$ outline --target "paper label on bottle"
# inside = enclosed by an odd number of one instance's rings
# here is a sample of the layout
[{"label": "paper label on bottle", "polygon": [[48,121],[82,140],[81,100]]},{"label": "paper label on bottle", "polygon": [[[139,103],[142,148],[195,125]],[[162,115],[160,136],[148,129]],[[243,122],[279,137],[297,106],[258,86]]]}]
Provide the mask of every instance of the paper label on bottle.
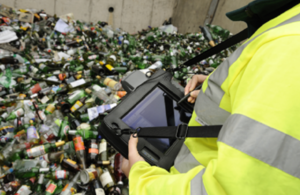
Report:
[{"label": "paper label on bottle", "polygon": [[72,106],[71,111],[71,112],[75,112],[78,108],[82,107],[84,105],[79,101],[78,101]]},{"label": "paper label on bottle", "polygon": [[89,148],[89,153],[91,153],[98,154],[99,152],[99,150],[95,148]]},{"label": "paper label on bottle", "polygon": [[38,113],[40,117],[41,120],[45,120],[46,116],[43,111],[39,110]]},{"label": "paper label on bottle", "polygon": [[37,138],[35,139],[39,139],[39,136],[37,131],[35,127],[31,126],[27,129],[27,139],[31,140],[32,139]]},{"label": "paper label on bottle", "polygon": [[105,195],[105,193],[103,189],[99,188],[100,189],[95,189],[95,191],[96,195]]},{"label": "paper label on bottle", "polygon": [[49,104],[45,110],[50,113],[52,114],[55,110],[55,108],[54,104]]},{"label": "paper label on bottle", "polygon": [[71,83],[69,84],[74,88],[78,86],[82,85],[86,83],[84,79],[80,79]]},{"label": "paper label on bottle", "polygon": [[32,87],[30,89],[32,93],[33,94],[37,93],[42,90],[41,89],[41,88],[38,82],[37,84],[36,84]]},{"label": "paper label on bottle", "polygon": [[82,137],[76,137],[73,139],[75,150],[76,151],[84,150],[85,149],[84,144]]},{"label": "paper label on bottle", "polygon": [[94,148],[98,149],[98,145],[95,143],[91,143],[91,147],[89,148]]},{"label": "paper label on bottle", "polygon": [[55,178],[58,179],[66,179],[67,175],[66,171],[64,170],[57,170],[59,171],[55,171]]},{"label": "paper label on bottle", "polygon": [[96,118],[97,118],[99,114],[97,108],[98,107],[92,107],[94,108],[89,108],[88,111],[89,121],[91,121]]},{"label": "paper label on bottle", "polygon": [[104,143],[100,143],[99,146],[99,154],[100,154],[105,151],[107,150],[107,142],[102,142]]},{"label": "paper label on bottle", "polygon": [[36,157],[46,154],[44,146],[39,146],[29,149],[27,149],[27,153],[28,157]]},{"label": "paper label on bottle", "polygon": [[39,101],[43,104],[46,104],[50,99],[46,96],[45,96]]},{"label": "paper label on bottle", "polygon": [[29,186],[24,185],[22,186],[21,187],[17,192],[16,194],[19,195],[27,195],[31,193],[33,191],[30,191]]},{"label": "paper label on bottle", "polygon": [[74,93],[70,96],[69,96],[68,100],[72,100],[80,93],[82,92],[80,91],[77,91],[73,92]]},{"label": "paper label on bottle", "polygon": [[25,115],[24,114],[24,110],[21,108],[20,108],[13,113],[18,117]]},{"label": "paper label on bottle", "polygon": [[66,161],[74,165],[78,164],[74,161],[70,159],[67,159]]},{"label": "paper label on bottle", "polygon": [[58,185],[56,185],[52,183],[47,187],[46,192],[52,193],[50,194],[54,193],[55,189],[56,191],[57,186]]},{"label": "paper label on bottle", "polygon": [[93,60],[97,58],[97,55],[92,55],[88,57],[89,60]]},{"label": "paper label on bottle", "polygon": [[113,180],[109,172],[105,172],[100,176],[100,180],[102,184],[102,186],[106,187],[104,186],[108,185],[106,184],[113,183]]},{"label": "paper label on bottle", "polygon": [[107,77],[104,81],[104,85],[105,85],[113,89],[114,87],[118,82],[115,81],[115,80],[108,78]]}]

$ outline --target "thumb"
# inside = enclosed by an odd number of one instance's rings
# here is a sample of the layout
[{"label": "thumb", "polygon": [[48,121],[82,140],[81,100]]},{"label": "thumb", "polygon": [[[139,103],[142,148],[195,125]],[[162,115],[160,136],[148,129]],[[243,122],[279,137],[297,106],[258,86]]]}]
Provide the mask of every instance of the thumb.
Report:
[{"label": "thumb", "polygon": [[138,138],[134,138],[132,134],[131,136],[128,144],[129,154],[129,156],[134,155],[139,155],[137,150]]},{"label": "thumb", "polygon": [[200,90],[196,90],[192,92],[191,92],[190,96],[194,98],[197,98],[198,94],[199,94]]}]

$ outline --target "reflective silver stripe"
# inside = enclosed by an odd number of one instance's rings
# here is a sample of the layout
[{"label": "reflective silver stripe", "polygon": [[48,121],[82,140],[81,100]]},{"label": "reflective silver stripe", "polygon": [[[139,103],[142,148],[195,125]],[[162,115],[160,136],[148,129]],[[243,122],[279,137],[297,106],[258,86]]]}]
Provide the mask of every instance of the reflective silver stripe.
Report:
[{"label": "reflective silver stripe", "polygon": [[224,125],[219,135],[218,141],[220,141],[234,148],[255,158],[281,170],[285,172],[298,178],[300,178],[300,141],[286,134],[252,119],[243,115],[235,114],[230,116]]},{"label": "reflective silver stripe", "polygon": [[241,55],[244,49],[255,39],[262,34],[271,30],[278,27],[291,23],[300,21],[300,14],[299,14],[265,31],[254,37],[246,43],[238,48],[235,52],[224,61],[213,73],[208,79],[208,84],[207,88],[204,93],[199,94],[195,104],[195,111],[200,121],[204,121],[205,124],[212,125],[223,124],[227,118],[231,114],[219,107],[221,101],[224,95],[224,91],[221,88],[221,86],[228,76],[228,72],[230,67]]},{"label": "reflective silver stripe", "polygon": [[204,186],[202,177],[205,171],[205,168],[203,169],[191,180],[190,184],[191,188],[190,189],[191,195],[208,195]]},{"label": "reflective silver stripe", "polygon": [[191,153],[187,146],[184,144],[183,144],[180,151],[179,152],[174,162],[174,167],[181,173],[185,173],[192,169],[193,168],[197,166],[201,165],[201,163],[199,163]]},{"label": "reflective silver stripe", "polygon": [[209,97],[205,94],[204,94],[202,90],[201,90],[196,101],[195,111],[200,120],[204,122],[205,124],[203,125],[222,125],[230,115],[230,113],[224,110],[219,107],[219,103],[215,102]]}]

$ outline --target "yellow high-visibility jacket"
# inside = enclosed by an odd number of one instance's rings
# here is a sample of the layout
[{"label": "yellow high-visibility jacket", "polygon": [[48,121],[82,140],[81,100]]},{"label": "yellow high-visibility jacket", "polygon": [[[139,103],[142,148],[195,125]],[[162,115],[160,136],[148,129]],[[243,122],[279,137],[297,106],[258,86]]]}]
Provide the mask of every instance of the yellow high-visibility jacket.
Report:
[{"label": "yellow high-visibility jacket", "polygon": [[133,165],[129,177],[129,189],[131,195],[183,195],[187,194],[196,195],[263,195],[274,194],[300,195],[300,3],[298,5],[280,15],[261,26],[250,39],[241,46],[216,69],[205,81],[195,104],[195,110],[189,125],[193,126],[206,125],[223,125],[218,139],[208,138],[187,138],[178,155],[170,172],[158,167],[152,166],[145,162],[138,162]]}]

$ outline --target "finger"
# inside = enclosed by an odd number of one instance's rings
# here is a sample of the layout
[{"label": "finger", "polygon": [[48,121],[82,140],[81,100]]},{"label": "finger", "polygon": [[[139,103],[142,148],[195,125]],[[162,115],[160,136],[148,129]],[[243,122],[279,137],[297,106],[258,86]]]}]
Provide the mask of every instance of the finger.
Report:
[{"label": "finger", "polygon": [[193,99],[193,97],[189,97],[188,100],[188,102],[191,102]]},{"label": "finger", "polygon": [[189,87],[189,92],[193,91],[198,84],[198,81],[197,76],[194,76],[192,80],[191,79],[190,89]]},{"label": "finger", "polygon": [[195,99],[194,98],[191,102],[192,104],[195,103]]},{"label": "finger", "polygon": [[190,80],[186,86],[185,89],[185,95],[187,95],[189,93],[190,87],[192,81]]},{"label": "finger", "polygon": [[134,155],[139,155],[137,150],[138,138],[135,138],[131,135],[128,145],[129,152],[129,156],[133,155],[136,156]]},{"label": "finger", "polygon": [[191,92],[190,96],[194,98],[197,98],[198,94],[199,94],[200,90],[196,90],[192,92]]}]

